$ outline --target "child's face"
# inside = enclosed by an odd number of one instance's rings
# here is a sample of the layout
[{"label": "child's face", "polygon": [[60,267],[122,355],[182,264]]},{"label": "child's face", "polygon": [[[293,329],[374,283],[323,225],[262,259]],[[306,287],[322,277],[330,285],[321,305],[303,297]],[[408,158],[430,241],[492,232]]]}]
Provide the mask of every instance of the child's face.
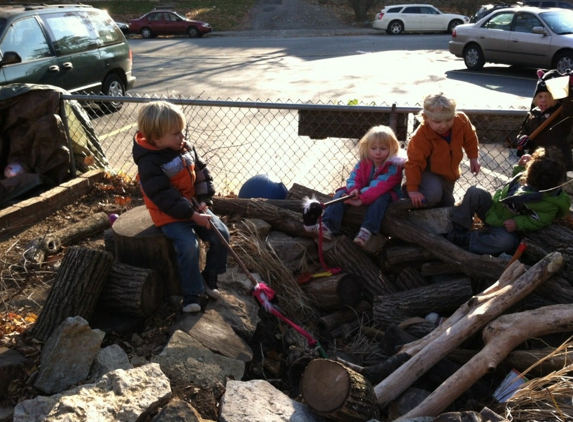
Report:
[{"label": "child's face", "polygon": [[160,149],[166,149],[168,148],[178,152],[183,146],[184,144],[184,136],[182,130],[177,129],[173,129],[166,134],[160,138],[154,140],[155,146]]},{"label": "child's face", "polygon": [[376,167],[380,166],[385,162],[389,155],[390,149],[386,146],[379,143],[375,143],[369,147],[369,157],[373,162]]},{"label": "child's face", "polygon": [[435,120],[428,117],[424,116],[425,121],[431,129],[440,135],[446,135],[451,129],[453,125],[454,121],[454,116],[450,119],[446,120]]},{"label": "child's face", "polygon": [[539,108],[542,112],[551,107],[556,103],[553,99],[552,95],[548,92],[541,92],[535,96],[534,101],[535,106]]}]

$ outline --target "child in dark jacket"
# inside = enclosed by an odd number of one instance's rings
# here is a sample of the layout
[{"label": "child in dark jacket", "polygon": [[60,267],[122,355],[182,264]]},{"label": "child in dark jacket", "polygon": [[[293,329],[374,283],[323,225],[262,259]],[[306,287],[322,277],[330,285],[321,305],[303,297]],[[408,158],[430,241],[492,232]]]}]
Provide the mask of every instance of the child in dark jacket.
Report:
[{"label": "child in dark jacket", "polygon": [[[447,235],[448,240],[477,254],[498,255],[502,253],[513,254],[519,245],[521,233],[538,230],[567,215],[571,204],[570,198],[560,186],[565,182],[566,174],[560,151],[553,147],[548,149],[538,148],[533,155],[523,155],[514,170],[514,177],[503,188],[498,190],[492,198],[491,194],[483,189],[473,186],[465,194],[461,204],[455,207],[452,213],[453,228]],[[475,213],[485,225],[485,230],[470,231]]]},{"label": "child in dark jacket", "polygon": [[[401,192],[400,186],[404,164],[406,156],[391,128],[380,125],[371,128],[358,143],[360,161],[356,164],[349,177],[345,187],[338,190],[334,198],[339,198],[344,195],[353,196],[346,201],[333,204],[326,208],[322,222],[323,237],[327,240],[331,240],[334,233],[340,232],[343,215],[347,206],[367,206],[362,224],[359,232],[353,242],[362,247],[366,246],[372,234],[378,233],[389,203],[400,198]],[[320,228],[317,224],[316,226],[304,227],[309,231],[318,232]]]},{"label": "child in dark jacket", "polygon": [[[183,312],[200,312],[199,296],[205,292],[215,299],[221,296],[217,287],[218,275],[226,271],[228,251],[210,225],[214,225],[228,242],[229,234],[226,225],[208,209],[215,191],[208,169],[193,147],[185,141],[183,133],[186,123],[185,116],[177,106],[164,101],[153,101],[143,106],[138,112],[138,131],[134,137],[133,152],[134,160],[138,167],[138,177],[145,204],[155,225],[172,241],[177,255],[179,277],[183,294]],[[201,273],[199,265],[199,247],[197,237],[209,243],[205,268]],[[191,198],[196,198],[199,207],[195,208]]]},{"label": "child in dark jacket", "polygon": [[[567,171],[573,170],[573,155],[569,139],[573,123],[573,89],[569,88],[569,94],[563,99],[555,100],[548,88],[547,81],[557,77],[569,77],[569,75],[563,75],[556,70],[545,72],[539,69],[537,73],[539,78],[535,90],[532,107],[525,120],[516,139],[515,145],[518,149],[518,156],[527,153],[532,154],[537,148],[555,146],[561,151]],[[530,140],[530,135],[555,113],[559,113],[554,120],[534,138]]]}]

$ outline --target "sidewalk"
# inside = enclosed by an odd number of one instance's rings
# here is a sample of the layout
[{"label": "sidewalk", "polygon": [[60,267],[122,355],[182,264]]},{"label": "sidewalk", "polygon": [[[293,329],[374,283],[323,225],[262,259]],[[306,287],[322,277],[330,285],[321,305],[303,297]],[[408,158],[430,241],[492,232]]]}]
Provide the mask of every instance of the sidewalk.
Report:
[{"label": "sidewalk", "polygon": [[348,36],[371,35],[386,35],[384,31],[377,30],[370,28],[350,28],[316,29],[294,30],[256,30],[234,31],[215,31],[204,36],[207,37],[248,37],[252,38],[265,37],[292,38],[299,37],[312,37],[335,36]]}]

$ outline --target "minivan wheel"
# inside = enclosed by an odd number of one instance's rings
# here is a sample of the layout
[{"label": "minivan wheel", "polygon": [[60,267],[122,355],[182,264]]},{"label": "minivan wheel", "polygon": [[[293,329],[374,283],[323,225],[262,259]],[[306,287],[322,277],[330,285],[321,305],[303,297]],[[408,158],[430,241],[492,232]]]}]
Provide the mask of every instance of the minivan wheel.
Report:
[{"label": "minivan wheel", "polygon": [[485,61],[481,48],[476,44],[472,44],[465,48],[464,55],[464,61],[467,68],[471,70],[478,70],[484,67]]},{"label": "minivan wheel", "polygon": [[190,38],[197,38],[201,35],[198,29],[194,26],[190,26],[187,30],[187,33]]},{"label": "minivan wheel", "polygon": [[[109,96],[115,96],[117,97],[125,95],[126,89],[121,79],[118,75],[114,74],[109,74],[105,79],[103,83],[102,90],[103,94]],[[114,101],[110,102],[104,102],[100,103],[100,108],[107,109],[111,111],[117,111],[121,109],[123,104],[122,102]]]},{"label": "minivan wheel", "polygon": [[400,21],[397,20],[390,22],[387,33],[394,35],[398,35],[402,33],[404,29],[404,24]]},{"label": "minivan wheel", "polygon": [[563,74],[568,70],[573,70],[573,52],[563,52],[556,56],[554,63],[554,68]]},{"label": "minivan wheel", "polygon": [[146,27],[145,27],[140,30],[140,32],[141,36],[146,39],[151,38],[152,38],[153,34],[150,28]]}]

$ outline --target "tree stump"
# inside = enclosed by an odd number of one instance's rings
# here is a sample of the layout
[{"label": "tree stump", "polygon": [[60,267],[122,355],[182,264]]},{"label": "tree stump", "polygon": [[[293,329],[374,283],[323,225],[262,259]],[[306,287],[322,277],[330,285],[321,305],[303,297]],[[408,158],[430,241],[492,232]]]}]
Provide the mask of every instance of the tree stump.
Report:
[{"label": "tree stump", "polygon": [[98,304],[98,308],[115,313],[140,317],[148,317],[156,310],[162,297],[162,288],[159,273],[151,269],[136,267],[130,265],[114,262],[102,290]]},{"label": "tree stump", "polygon": [[312,298],[317,307],[322,310],[331,311],[339,309],[341,306],[346,305],[353,307],[359,303],[362,297],[362,286],[361,279],[354,274],[340,273],[331,276],[316,278],[309,281],[301,286],[303,291]]},{"label": "tree stump", "polygon": [[58,325],[68,317],[79,316],[89,321],[95,308],[104,284],[113,262],[113,256],[106,252],[73,246],[68,249],[62,261],[54,282],[42,311],[32,329],[32,335],[42,341],[46,341]]},{"label": "tree stump", "polygon": [[112,227],[115,247],[115,255],[118,262],[142,268],[152,269],[158,272],[165,289],[164,293],[170,296],[175,295],[181,295],[181,289],[178,275],[176,254],[171,241],[153,224],[149,212],[146,207],[142,205],[134,208],[123,214],[116,220]]},{"label": "tree stump", "polygon": [[371,384],[365,377],[349,368],[338,362],[326,359],[315,359],[306,366],[301,381],[301,393],[306,403],[318,413],[328,418],[345,422],[364,421],[372,419],[378,419],[379,413],[375,395]]}]

